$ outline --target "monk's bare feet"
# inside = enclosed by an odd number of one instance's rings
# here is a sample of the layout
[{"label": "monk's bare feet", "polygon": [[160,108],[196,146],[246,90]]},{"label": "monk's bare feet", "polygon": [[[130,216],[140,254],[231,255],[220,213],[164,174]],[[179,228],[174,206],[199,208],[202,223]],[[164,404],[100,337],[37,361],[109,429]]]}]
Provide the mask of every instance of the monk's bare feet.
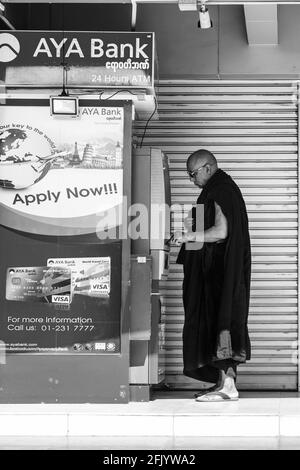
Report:
[{"label": "monk's bare feet", "polygon": [[218,389],[217,391],[225,394],[229,396],[228,397],[237,399],[239,396],[238,391],[236,388],[235,381],[233,377],[229,375],[226,374],[222,383]]},{"label": "monk's bare feet", "polygon": [[217,384],[213,386],[206,389],[202,389],[201,391],[195,393],[194,396],[196,398],[197,398],[206,394],[214,391],[218,389],[219,385],[220,384]]},{"label": "monk's bare feet", "polygon": [[230,400],[234,401],[238,400],[239,396],[238,391],[237,391],[234,378],[236,377],[232,374],[230,368],[226,374],[222,371],[221,379],[219,384],[214,391],[209,392],[203,395],[196,398],[196,401],[207,402],[231,401]]}]

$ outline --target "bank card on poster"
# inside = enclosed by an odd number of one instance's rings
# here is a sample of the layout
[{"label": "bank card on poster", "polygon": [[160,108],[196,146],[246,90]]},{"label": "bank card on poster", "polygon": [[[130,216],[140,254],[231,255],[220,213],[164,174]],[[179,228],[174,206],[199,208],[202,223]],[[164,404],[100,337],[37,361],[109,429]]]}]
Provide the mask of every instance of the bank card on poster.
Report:
[{"label": "bank card on poster", "polygon": [[72,279],[71,285],[72,297],[75,295],[84,295],[89,297],[104,298],[109,298],[110,293],[111,275],[111,261],[110,257],[89,257],[85,258],[51,258],[47,260],[47,266],[63,267],[71,271]]},{"label": "bank card on poster", "polygon": [[8,267],[6,275],[6,300],[14,301],[31,302],[56,303],[62,303],[69,304],[71,301],[71,270],[66,267],[57,267],[43,266],[41,267]]}]

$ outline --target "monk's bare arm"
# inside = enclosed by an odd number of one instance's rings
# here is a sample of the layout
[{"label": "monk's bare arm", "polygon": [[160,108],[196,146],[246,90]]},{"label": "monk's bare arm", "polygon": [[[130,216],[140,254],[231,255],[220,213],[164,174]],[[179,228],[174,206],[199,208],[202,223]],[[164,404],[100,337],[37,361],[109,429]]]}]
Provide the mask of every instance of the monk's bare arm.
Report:
[{"label": "monk's bare arm", "polygon": [[203,232],[188,232],[184,234],[180,232],[174,234],[174,242],[178,244],[189,242],[205,242],[207,243],[220,242],[226,239],[228,235],[228,222],[219,205],[215,201],[215,221],[213,226]]},{"label": "monk's bare arm", "polygon": [[208,229],[204,231],[204,234],[197,232],[189,233],[188,235],[189,241],[203,241],[207,243],[210,243],[222,241],[226,239],[228,235],[228,225],[227,220],[221,209],[219,205],[215,201],[215,222],[213,226]]}]

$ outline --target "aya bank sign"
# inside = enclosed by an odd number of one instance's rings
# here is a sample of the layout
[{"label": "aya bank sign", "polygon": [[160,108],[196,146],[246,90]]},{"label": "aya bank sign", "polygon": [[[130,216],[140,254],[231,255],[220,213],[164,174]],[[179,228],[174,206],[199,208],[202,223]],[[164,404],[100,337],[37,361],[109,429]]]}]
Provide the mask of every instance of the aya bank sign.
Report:
[{"label": "aya bank sign", "polygon": [[[68,85],[105,86],[152,88],[154,81],[154,33],[116,32],[76,32],[44,31],[16,31],[9,33],[0,33],[0,61],[6,69],[5,81],[7,85],[31,85],[36,83],[40,85],[53,85],[61,82],[61,67],[63,66],[68,73]],[[28,68],[32,68],[32,73],[28,73]]]}]

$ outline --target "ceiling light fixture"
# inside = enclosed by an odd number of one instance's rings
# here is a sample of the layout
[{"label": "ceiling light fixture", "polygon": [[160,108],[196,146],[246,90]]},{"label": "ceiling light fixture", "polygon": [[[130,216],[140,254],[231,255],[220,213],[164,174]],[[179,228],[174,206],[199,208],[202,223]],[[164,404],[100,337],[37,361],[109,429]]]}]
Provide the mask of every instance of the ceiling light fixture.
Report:
[{"label": "ceiling light fixture", "polygon": [[178,0],[178,5],[180,10],[183,11],[197,11],[197,0]]},{"label": "ceiling light fixture", "polygon": [[61,96],[50,96],[50,111],[52,116],[70,116],[79,117],[79,98],[76,96],[65,96],[59,95]]}]

